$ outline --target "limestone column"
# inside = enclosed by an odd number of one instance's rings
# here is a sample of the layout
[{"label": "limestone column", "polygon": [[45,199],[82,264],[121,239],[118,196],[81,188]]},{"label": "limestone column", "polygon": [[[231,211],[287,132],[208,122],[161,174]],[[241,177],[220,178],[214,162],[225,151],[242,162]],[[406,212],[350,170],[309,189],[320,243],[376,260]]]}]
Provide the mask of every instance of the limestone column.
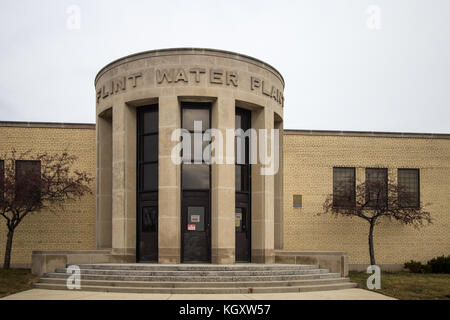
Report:
[{"label": "limestone column", "polygon": [[279,168],[278,172],[274,176],[274,226],[274,243],[275,249],[279,250],[283,249],[283,123],[281,120],[275,122],[275,129],[279,129]]},{"label": "limestone column", "polygon": [[129,260],[136,256],[136,112],[135,108],[122,103],[113,106],[113,129],[112,140],[113,150],[112,165],[113,169],[112,192],[113,197],[112,204],[112,242],[114,254],[127,255]]},{"label": "limestone column", "polygon": [[[234,164],[226,164],[226,157],[231,157],[234,161],[234,147],[231,154],[226,154],[226,129],[234,129],[235,125],[235,102],[234,98],[228,97],[219,97],[213,105],[212,112],[212,128],[218,129],[222,133],[223,141],[223,164],[212,164],[211,203],[211,257],[212,263],[219,264],[235,264],[235,168]],[[234,134],[231,142],[234,144]]]},{"label": "limestone column", "polygon": [[112,248],[112,192],[112,121],[111,114],[108,116],[98,116],[97,119],[96,131],[97,137],[97,165],[96,180],[97,184],[96,211],[96,245],[97,249]]},{"label": "limestone column", "polygon": [[[252,190],[251,237],[252,241],[251,260],[254,263],[274,263],[274,175],[262,175],[261,170],[262,166],[259,154],[258,156],[258,163],[252,166]],[[274,115],[272,110],[267,107],[252,112],[252,127],[258,130],[258,153],[260,153],[260,143],[261,137],[259,129],[267,129],[267,149],[272,145],[270,132],[274,125]],[[267,153],[270,154],[270,148]]]},{"label": "limestone column", "polygon": [[175,264],[180,263],[180,249],[181,239],[180,235],[181,229],[181,201],[180,197],[181,191],[181,166],[172,162],[171,157],[172,149],[179,143],[171,141],[172,132],[176,129],[181,128],[181,111],[178,100],[176,96],[163,96],[159,98],[159,161],[158,178],[159,182],[158,195],[158,212],[159,216],[158,221],[158,259],[159,263]]}]

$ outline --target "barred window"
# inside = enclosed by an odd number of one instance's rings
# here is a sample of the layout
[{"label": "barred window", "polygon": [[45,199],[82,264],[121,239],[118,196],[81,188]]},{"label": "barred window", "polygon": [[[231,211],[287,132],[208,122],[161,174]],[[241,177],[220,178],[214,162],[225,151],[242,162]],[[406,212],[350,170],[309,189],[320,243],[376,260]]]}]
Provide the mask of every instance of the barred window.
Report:
[{"label": "barred window", "polygon": [[419,169],[398,169],[398,187],[399,185],[398,200],[400,207],[420,207],[419,182]]},{"label": "barred window", "polygon": [[15,185],[16,195],[16,199],[20,201],[27,201],[31,200],[36,201],[40,199],[41,177],[41,162],[36,160],[16,160]]},{"label": "barred window", "polygon": [[366,171],[366,200],[368,207],[386,207],[388,194],[387,195],[388,176],[388,172],[386,168],[366,168],[365,173]]},{"label": "barred window", "polygon": [[351,207],[355,206],[355,168],[333,168],[333,206],[338,207]]}]

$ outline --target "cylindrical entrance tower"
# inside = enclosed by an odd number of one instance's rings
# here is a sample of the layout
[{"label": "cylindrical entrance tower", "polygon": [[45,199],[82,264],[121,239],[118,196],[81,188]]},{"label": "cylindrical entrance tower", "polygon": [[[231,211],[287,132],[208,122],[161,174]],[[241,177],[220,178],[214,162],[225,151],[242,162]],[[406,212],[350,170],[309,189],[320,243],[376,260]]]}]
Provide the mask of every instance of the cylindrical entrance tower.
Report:
[{"label": "cylindrical entrance tower", "polygon": [[220,50],[187,48],[150,51],[131,55],[110,63],[99,72],[95,80],[97,129],[97,248],[111,248],[114,254],[129,257],[128,261],[170,263],[195,262],[230,264],[237,262],[274,263],[274,249],[282,248],[282,163],[283,97],[284,82],[280,73],[268,64],[248,56]]}]

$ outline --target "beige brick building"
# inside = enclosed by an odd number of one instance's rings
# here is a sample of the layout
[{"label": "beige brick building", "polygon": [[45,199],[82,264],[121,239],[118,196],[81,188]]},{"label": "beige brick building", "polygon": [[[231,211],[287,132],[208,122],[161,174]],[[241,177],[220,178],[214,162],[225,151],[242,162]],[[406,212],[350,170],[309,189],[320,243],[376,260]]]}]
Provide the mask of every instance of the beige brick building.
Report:
[{"label": "beige brick building", "polygon": [[[369,265],[368,240],[368,223],[360,218],[337,217],[315,214],[321,211],[325,196],[333,192],[333,167],[355,167],[357,184],[365,179],[365,168],[387,168],[389,177],[395,180],[398,168],[415,168],[420,170],[420,201],[431,204],[425,208],[431,212],[434,223],[419,229],[384,220],[375,229],[374,240],[377,263],[394,268],[411,259],[425,261],[439,255],[449,255],[450,248],[450,135],[405,134],[358,132],[340,132],[285,130],[284,140],[284,250],[291,251],[323,250],[347,252],[351,269],[361,269]],[[294,194],[303,194],[303,208],[293,208],[292,199]]]},{"label": "beige brick building", "polygon": [[[83,250],[95,248],[95,184],[91,185],[94,194],[86,196],[78,202],[67,204],[64,212],[41,212],[27,216],[18,227],[14,235],[11,265],[17,267],[29,267],[31,263],[31,254],[33,250]],[[29,123],[0,122],[0,160],[5,153],[14,149],[18,152],[24,152],[30,150],[34,153],[41,152],[60,153],[66,150],[71,154],[78,157],[76,167],[87,172],[95,177],[96,150],[95,141],[95,125],[89,124],[81,124]],[[0,257],[3,262],[6,239],[6,219],[0,218]]]},{"label": "beige brick building", "polygon": [[[94,194],[85,196],[80,202],[67,204],[65,212],[40,212],[27,217],[14,234],[12,266],[32,266],[34,274],[42,274],[70,264],[101,262],[153,262],[174,264],[188,262],[231,264],[238,262],[267,263],[317,263],[345,276],[348,263],[352,269],[364,269],[369,263],[367,238],[368,224],[360,219],[325,216],[317,216],[327,195],[333,193],[333,168],[352,168],[356,183],[364,181],[366,168],[387,168],[389,177],[395,181],[399,169],[414,169],[418,181],[417,193],[423,203],[432,203],[427,207],[435,223],[419,230],[383,221],[375,230],[375,251],[378,263],[386,269],[399,269],[404,262],[412,259],[424,261],[436,256],[450,253],[450,135],[283,130],[284,96],[284,81],[280,73],[268,64],[247,56],[219,50],[186,48],[144,52],[114,61],[101,70],[96,78],[96,124],[65,124],[0,122],[0,156],[12,150],[56,153],[66,150],[79,158],[75,166],[97,178],[92,187]],[[277,147],[281,162],[276,175],[262,175],[262,163],[223,164],[172,162],[172,152],[178,141],[171,136],[177,128],[183,128],[190,137],[214,127],[223,134],[229,129],[280,130],[281,144]],[[0,259],[3,258],[6,233],[4,221],[0,219]],[[302,208],[292,206],[294,195],[302,197]],[[193,126],[199,118],[203,121],[199,131]],[[241,145],[249,153],[249,144]],[[227,155],[234,160],[234,151]]]},{"label": "beige brick building", "polygon": [[[385,265],[399,265],[411,259],[425,261],[433,257],[450,253],[450,139],[450,135],[438,135],[287,130],[286,130],[284,134],[284,196],[283,249],[289,251],[347,251],[351,268],[361,268],[368,265],[368,251],[367,240],[368,224],[361,219],[315,215],[321,211],[325,196],[332,192],[333,167],[356,167],[357,180],[364,179],[364,169],[375,167],[388,168],[390,176],[395,177],[398,168],[420,168],[420,192],[422,201],[431,204],[428,208],[432,214],[434,223],[419,230],[393,222],[385,221],[375,229],[375,250],[378,263]],[[95,195],[88,195],[82,201],[67,205],[66,211],[58,213],[42,212],[27,217],[19,227],[14,239],[12,265],[17,266],[30,266],[32,250],[91,250],[96,248],[95,235]],[[14,148],[18,151],[27,150],[57,152],[66,150],[78,156],[77,166],[95,176],[95,125],[33,123],[20,123],[2,122],[0,126],[0,155]],[[0,236],[0,259],[3,259],[6,229],[2,220]],[[303,208],[293,208],[293,194],[303,195]]]}]

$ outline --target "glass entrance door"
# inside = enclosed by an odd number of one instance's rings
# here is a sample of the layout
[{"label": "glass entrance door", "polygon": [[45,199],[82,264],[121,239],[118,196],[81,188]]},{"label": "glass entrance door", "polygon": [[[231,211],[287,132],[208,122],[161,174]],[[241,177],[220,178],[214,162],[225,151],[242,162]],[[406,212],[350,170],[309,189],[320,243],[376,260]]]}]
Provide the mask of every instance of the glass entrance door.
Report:
[{"label": "glass entrance door", "polygon": [[210,220],[209,197],[208,192],[201,192],[198,191],[194,192],[183,192],[182,217],[182,262],[209,262],[211,249],[210,248],[211,239],[210,234]]},{"label": "glass entrance door", "polygon": [[236,244],[235,253],[237,262],[250,262],[250,226],[248,207],[248,203],[237,202],[235,210],[235,238]]},{"label": "glass entrance door", "polygon": [[139,251],[139,261],[146,262],[157,262],[158,258],[158,212],[157,201],[142,201],[138,219],[139,231],[139,245],[138,243]]}]

